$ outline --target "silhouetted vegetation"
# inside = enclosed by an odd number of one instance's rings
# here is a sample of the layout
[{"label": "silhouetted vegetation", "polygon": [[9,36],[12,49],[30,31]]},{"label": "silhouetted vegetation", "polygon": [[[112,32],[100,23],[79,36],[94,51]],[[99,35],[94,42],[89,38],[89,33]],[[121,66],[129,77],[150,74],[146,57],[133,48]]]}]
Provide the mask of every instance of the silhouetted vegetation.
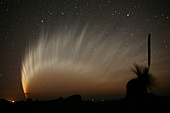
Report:
[{"label": "silhouetted vegetation", "polygon": [[133,71],[137,76],[137,77],[131,80],[127,83],[126,96],[127,99],[140,99],[144,98],[147,94],[147,92],[148,88],[152,87],[154,83],[154,79],[151,73],[149,73],[149,69],[148,67],[140,66],[136,64],[135,63],[135,67],[136,68],[132,69],[132,73]]}]

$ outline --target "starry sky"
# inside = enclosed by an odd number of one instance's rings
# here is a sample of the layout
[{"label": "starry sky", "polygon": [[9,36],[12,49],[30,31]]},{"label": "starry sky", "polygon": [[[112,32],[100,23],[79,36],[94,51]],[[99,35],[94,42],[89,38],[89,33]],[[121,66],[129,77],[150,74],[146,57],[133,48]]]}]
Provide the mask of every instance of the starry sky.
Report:
[{"label": "starry sky", "polygon": [[[93,97],[96,96],[110,96],[113,98],[125,94],[126,83],[135,76],[130,70],[134,63],[145,65],[147,65],[147,39],[148,33],[151,33],[151,46],[152,50],[151,59],[151,69],[150,71],[156,79],[156,84],[152,91],[152,92],[163,95],[170,96],[170,81],[170,25],[170,10],[168,0],[49,0],[0,0],[0,98],[5,98],[11,100],[17,100],[24,99],[21,74],[23,69],[23,65],[28,64],[26,60],[30,59],[29,55],[41,57],[45,55],[42,60],[46,63],[51,56],[61,58],[58,65],[51,65],[50,69],[55,67],[52,72],[56,74],[58,72],[57,77],[64,76],[63,78],[49,77],[48,78],[40,74],[47,72],[47,68],[40,68],[39,75],[32,79],[28,88],[29,92],[28,93],[37,91],[34,96],[44,98],[52,98],[64,95],[64,96],[68,96],[74,93],[79,93],[85,96]],[[71,81],[68,85],[72,85],[74,82],[73,88],[79,85],[78,89],[72,90],[61,84],[54,84],[61,80],[65,81],[64,83]],[[37,49],[43,48],[48,50],[39,55]],[[72,62],[62,68],[64,62]],[[87,83],[83,81],[84,75],[89,82]],[[58,50],[59,55],[52,55]],[[70,56],[76,52],[75,58]],[[49,86],[41,90],[37,90],[45,86]],[[60,90],[48,90],[46,89],[62,89]],[[42,85],[41,83],[51,84],[49,85]],[[60,72],[55,70],[60,68]],[[75,75],[80,76],[75,79]],[[61,95],[56,94],[61,91]],[[59,49],[53,49],[59,46]],[[54,44],[51,42],[57,42]],[[63,55],[69,56],[69,58]],[[69,73],[71,76],[68,77]],[[77,60],[73,62],[76,58]],[[39,60],[37,60],[36,65]],[[48,91],[49,93],[44,93]]]}]

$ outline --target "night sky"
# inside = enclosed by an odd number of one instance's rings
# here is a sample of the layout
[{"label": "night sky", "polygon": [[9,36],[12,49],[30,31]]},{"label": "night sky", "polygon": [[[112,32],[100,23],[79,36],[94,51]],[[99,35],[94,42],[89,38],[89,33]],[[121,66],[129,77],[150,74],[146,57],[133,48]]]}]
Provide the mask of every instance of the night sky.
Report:
[{"label": "night sky", "polygon": [[0,0],[0,98],[5,98],[11,100],[16,100],[25,99],[23,89],[22,74],[24,65],[27,71],[26,76],[34,76],[28,79],[27,89],[26,93],[30,93],[30,97],[43,99],[63,96],[65,97],[77,93],[79,93],[85,97],[94,97],[98,96],[105,97],[109,96],[113,98],[120,97],[125,94],[126,87],[126,83],[136,76],[130,71],[134,63],[147,66],[147,39],[148,33],[151,33],[151,46],[152,50],[151,57],[151,72],[155,78],[155,86],[151,91],[154,93],[167,96],[170,96],[170,25],[170,5],[168,0],[48,0]]}]

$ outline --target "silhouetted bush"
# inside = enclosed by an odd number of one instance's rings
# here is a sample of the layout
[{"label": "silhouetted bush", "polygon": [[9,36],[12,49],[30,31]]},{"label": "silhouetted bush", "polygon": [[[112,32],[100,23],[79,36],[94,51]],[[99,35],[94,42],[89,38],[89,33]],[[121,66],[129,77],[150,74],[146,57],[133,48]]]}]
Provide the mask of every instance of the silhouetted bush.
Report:
[{"label": "silhouetted bush", "polygon": [[127,83],[126,96],[127,99],[139,99],[144,98],[147,94],[147,92],[148,88],[153,86],[153,79],[152,74],[149,73],[149,68],[147,67],[140,66],[135,64],[135,68],[131,70],[133,71],[131,72],[134,72],[137,76],[138,77],[131,80]]}]

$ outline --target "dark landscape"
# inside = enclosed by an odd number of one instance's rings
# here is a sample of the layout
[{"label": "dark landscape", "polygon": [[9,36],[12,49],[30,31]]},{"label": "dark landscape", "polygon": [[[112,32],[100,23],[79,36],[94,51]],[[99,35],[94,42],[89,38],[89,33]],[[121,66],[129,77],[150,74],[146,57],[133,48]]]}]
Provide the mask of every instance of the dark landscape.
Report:
[{"label": "dark landscape", "polygon": [[153,112],[169,112],[170,110],[170,98],[168,97],[160,96],[150,93],[144,98],[143,98],[136,100],[129,100],[125,98],[124,99],[105,101],[98,102],[86,101],[82,100],[81,95],[74,95],[67,98],[62,98],[62,97],[52,100],[41,101],[35,100],[34,102],[31,98],[26,101],[18,101],[13,103],[8,101],[4,99],[0,99],[0,102],[1,110],[8,112],[80,112],[78,113],[85,112],[101,112],[105,113],[124,112],[137,112],[135,113],[142,112],[140,113],[148,112],[152,113]]}]

